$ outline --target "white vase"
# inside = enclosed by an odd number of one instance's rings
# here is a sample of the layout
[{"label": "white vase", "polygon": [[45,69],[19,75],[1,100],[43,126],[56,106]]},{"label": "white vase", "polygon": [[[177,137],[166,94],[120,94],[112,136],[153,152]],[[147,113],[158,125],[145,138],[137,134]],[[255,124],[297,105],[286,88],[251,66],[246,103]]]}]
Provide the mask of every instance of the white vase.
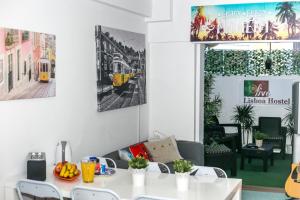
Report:
[{"label": "white vase", "polygon": [[187,191],[189,186],[189,180],[190,174],[189,172],[181,173],[175,172],[176,180],[177,190],[180,191]]},{"label": "white vase", "polygon": [[145,183],[145,169],[132,169],[132,176],[133,186],[136,187],[143,187]]},{"label": "white vase", "polygon": [[261,147],[262,147],[263,141],[264,140],[256,140],[255,143],[256,141],[256,146]]}]

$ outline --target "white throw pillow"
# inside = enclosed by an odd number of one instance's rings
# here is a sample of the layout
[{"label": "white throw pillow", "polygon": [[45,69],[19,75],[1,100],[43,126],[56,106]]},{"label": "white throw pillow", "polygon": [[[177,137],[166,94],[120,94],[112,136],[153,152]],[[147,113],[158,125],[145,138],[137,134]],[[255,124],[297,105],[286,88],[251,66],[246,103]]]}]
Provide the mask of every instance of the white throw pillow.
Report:
[{"label": "white throw pillow", "polygon": [[130,161],[133,157],[131,153],[126,150],[121,150],[123,149],[119,150],[118,151],[118,152],[120,159],[126,161]]}]

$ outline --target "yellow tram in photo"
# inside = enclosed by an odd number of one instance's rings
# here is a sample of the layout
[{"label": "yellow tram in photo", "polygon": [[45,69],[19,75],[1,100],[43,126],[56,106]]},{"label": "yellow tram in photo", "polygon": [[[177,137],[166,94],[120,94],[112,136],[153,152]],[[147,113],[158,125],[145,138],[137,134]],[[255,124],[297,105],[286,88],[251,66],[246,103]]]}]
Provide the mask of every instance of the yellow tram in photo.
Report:
[{"label": "yellow tram in photo", "polygon": [[112,66],[113,70],[112,79],[112,83],[114,87],[114,88],[118,88],[124,86],[128,83],[130,79],[134,77],[135,75],[132,69],[125,61],[120,53],[114,53],[113,57]]},{"label": "yellow tram in photo", "polygon": [[39,81],[42,82],[49,82],[50,77],[51,65],[50,61],[47,59],[40,59],[38,63],[38,73]]}]

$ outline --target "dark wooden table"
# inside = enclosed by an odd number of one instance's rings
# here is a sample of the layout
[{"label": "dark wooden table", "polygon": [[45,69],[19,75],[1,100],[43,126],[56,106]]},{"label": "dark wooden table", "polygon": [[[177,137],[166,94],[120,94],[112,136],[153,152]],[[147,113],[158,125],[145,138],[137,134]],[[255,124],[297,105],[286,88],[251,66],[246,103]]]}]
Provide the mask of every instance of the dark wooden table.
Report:
[{"label": "dark wooden table", "polygon": [[271,166],[275,165],[274,164],[273,147],[273,145],[271,144],[263,144],[262,147],[258,148],[251,148],[247,146],[247,145],[242,148],[241,153],[241,164],[240,168],[243,169],[244,169],[244,162],[245,158],[248,158],[248,163],[251,163],[251,159],[253,158],[262,159],[263,161],[263,169],[266,173],[268,169],[268,159],[272,160],[271,161]]}]

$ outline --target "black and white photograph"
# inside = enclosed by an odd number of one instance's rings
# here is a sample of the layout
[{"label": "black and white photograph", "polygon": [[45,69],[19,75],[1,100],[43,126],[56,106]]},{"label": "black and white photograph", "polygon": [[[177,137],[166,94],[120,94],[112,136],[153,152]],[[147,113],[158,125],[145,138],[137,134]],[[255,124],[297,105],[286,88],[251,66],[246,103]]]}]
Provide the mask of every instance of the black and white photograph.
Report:
[{"label": "black and white photograph", "polygon": [[144,104],[146,103],[146,62],[145,39],[145,35],[143,34],[120,30],[102,26],[95,26],[96,49],[97,81],[97,95],[98,111],[100,112],[133,106]]}]

